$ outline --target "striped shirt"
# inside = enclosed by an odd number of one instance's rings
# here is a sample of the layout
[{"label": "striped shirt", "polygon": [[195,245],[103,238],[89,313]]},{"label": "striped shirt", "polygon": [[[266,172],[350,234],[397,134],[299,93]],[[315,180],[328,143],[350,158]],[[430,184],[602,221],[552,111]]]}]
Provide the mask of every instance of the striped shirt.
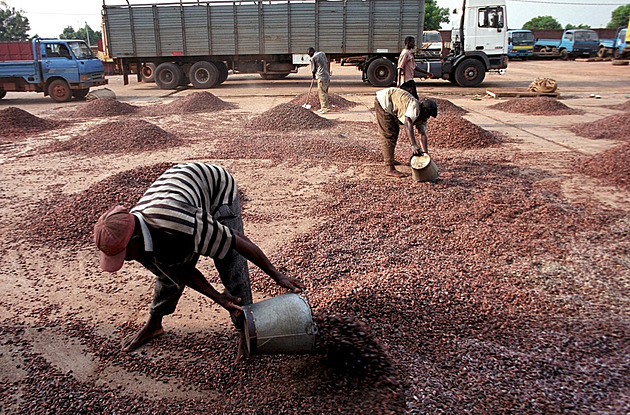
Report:
[{"label": "striped shirt", "polygon": [[232,231],[227,227],[219,223],[216,219],[220,207],[231,203],[239,193],[234,179],[226,170],[219,166],[199,162],[179,164],[167,170],[151,185],[131,212],[142,217],[149,227],[191,236],[194,242],[194,252],[201,255],[222,259],[233,246],[234,238]]}]

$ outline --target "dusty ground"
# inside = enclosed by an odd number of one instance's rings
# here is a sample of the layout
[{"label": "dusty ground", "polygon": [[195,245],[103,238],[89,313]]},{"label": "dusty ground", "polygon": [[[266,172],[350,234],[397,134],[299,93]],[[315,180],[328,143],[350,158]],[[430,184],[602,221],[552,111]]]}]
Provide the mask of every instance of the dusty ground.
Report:
[{"label": "dusty ground", "polygon": [[[375,89],[361,83],[358,70],[334,65],[331,92],[360,105],[325,115],[343,123],[325,132],[299,131],[290,134],[294,140],[319,140],[366,149],[365,157],[310,158],[308,154],[285,160],[221,147],[259,137],[241,126],[247,120],[308,91],[309,74],[305,71],[281,81],[263,81],[256,76],[234,76],[211,93],[239,107],[217,113],[149,117],[150,122],[184,139],[187,144],[166,150],[94,156],[38,151],[49,144],[92,131],[108,119],[68,120],[67,113],[83,103],[57,104],[42,95],[9,93],[0,103],[0,110],[11,105],[43,118],[67,121],[64,127],[0,145],[0,238],[2,242],[0,291],[0,413],[294,413],[380,413],[386,411],[416,413],[625,413],[630,412],[630,329],[629,191],[574,172],[572,161],[612,149],[619,141],[586,139],[567,131],[569,126],[621,113],[607,106],[625,103],[630,96],[630,68],[608,63],[527,61],[512,63],[506,76],[489,75],[481,88],[457,88],[444,81],[417,82],[420,94],[447,99],[469,111],[465,119],[506,137],[503,145],[489,149],[433,152],[444,178],[438,187],[382,177],[372,106]],[[125,358],[117,350],[120,341],[147,318],[153,279],[140,266],[129,264],[115,276],[98,271],[95,248],[85,245],[75,249],[35,245],[22,231],[30,229],[24,218],[43,202],[84,192],[109,176],[140,166],[199,159],[224,165],[234,175],[247,198],[244,213],[246,234],[293,276],[304,279],[316,309],[350,313],[367,321],[398,362],[403,384],[393,406],[371,385],[341,384],[327,378],[316,359],[288,357],[262,357],[236,367],[230,362],[236,346],[226,313],[196,293],[187,290],[175,314],[164,320],[168,335]],[[462,209],[484,194],[496,210],[512,210],[510,181],[516,175],[540,210],[559,209],[559,221],[575,220],[583,234],[550,222],[549,233],[525,233],[522,246],[559,247],[560,253],[513,245],[513,259],[501,266],[489,254],[512,228],[492,225],[484,215]],[[564,103],[584,114],[546,117],[508,113],[487,108],[498,101],[484,96],[486,87],[525,87],[537,76],[557,79]],[[161,105],[195,90],[163,91],[150,84],[123,85],[120,77],[111,77],[109,86],[121,101],[139,106]],[[412,260],[397,258],[396,250],[367,270],[372,253],[381,228],[386,245],[404,233],[417,236]],[[475,247],[475,255],[451,245],[447,234],[468,223],[489,234],[496,231],[495,245]],[[391,212],[410,208],[436,225],[429,232],[426,223],[392,219]],[[347,228],[365,205],[385,209],[365,219],[366,228]],[[413,294],[391,283],[390,276],[418,275]],[[254,269],[256,300],[273,294]],[[386,192],[396,190],[396,203],[384,207],[376,191]],[[453,203],[446,198],[464,183],[469,196]],[[199,267],[218,285],[211,261],[204,260]],[[386,306],[389,295],[397,296],[401,308],[395,313]],[[461,224],[440,223],[461,208]],[[461,319],[459,327],[452,320],[474,313],[480,319]],[[369,196],[353,210],[351,198]],[[402,158],[408,157],[404,140],[398,147]],[[436,316],[430,328],[418,321]],[[528,221],[513,220],[525,229],[537,216]],[[364,276],[388,283],[370,285]],[[491,268],[493,279],[479,279]],[[421,319],[403,323],[411,313]],[[461,286],[450,279],[471,280]],[[306,251],[321,259],[308,261]],[[475,239],[474,232],[457,237]],[[268,398],[261,398],[258,389],[266,391]]]}]

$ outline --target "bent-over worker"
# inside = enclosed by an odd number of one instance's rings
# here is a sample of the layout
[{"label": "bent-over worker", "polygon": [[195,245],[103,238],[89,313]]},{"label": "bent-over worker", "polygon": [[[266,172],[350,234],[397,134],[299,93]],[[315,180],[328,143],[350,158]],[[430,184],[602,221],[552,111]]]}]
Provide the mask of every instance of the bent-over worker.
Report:
[{"label": "bent-over worker", "polygon": [[[402,124],[410,141],[413,155],[421,155],[428,152],[426,125],[429,117],[437,117],[437,103],[431,99],[426,99],[421,102],[413,97],[411,93],[399,88],[392,87],[377,91],[374,104],[378,128],[387,175],[395,177],[405,177],[409,175],[395,169],[396,162],[394,158],[395,149],[400,129],[399,125]],[[420,144],[416,141],[414,133],[414,125],[421,137]]]},{"label": "bent-over worker", "polygon": [[[94,226],[95,242],[100,251],[99,256],[101,270],[112,272],[119,271],[125,261],[136,260],[156,276],[153,300],[150,309],[150,316],[144,327],[122,346],[124,351],[131,351],[163,333],[162,318],[173,313],[185,287],[189,287],[211,299],[230,312],[233,323],[241,335],[237,356],[239,361],[248,355],[243,334],[244,322],[241,305],[252,304],[252,298],[247,260],[258,266],[279,285],[293,292],[300,292],[305,286],[295,278],[285,276],[274,267],[259,247],[244,236],[238,189],[234,178],[221,166],[197,162],[179,164],[165,171],[149,188],[131,211],[118,205],[102,215]],[[212,257],[226,291],[220,294],[196,267],[200,255]]]}]

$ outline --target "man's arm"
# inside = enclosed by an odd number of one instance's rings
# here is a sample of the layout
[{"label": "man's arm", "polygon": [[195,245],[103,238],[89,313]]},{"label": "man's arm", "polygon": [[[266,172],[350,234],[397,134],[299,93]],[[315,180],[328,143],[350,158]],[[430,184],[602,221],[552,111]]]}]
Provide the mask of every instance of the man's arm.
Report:
[{"label": "man's arm", "polygon": [[[426,146],[425,144],[422,144],[422,147],[418,146],[415,137],[413,129],[413,123],[409,117],[405,115],[405,121],[404,125],[406,133],[409,138],[412,148],[413,155],[419,155],[423,152],[425,152]],[[423,140],[424,138],[427,136],[423,136]]]},{"label": "man's arm", "polygon": [[242,233],[232,229],[235,239],[235,250],[257,266],[273,279],[277,284],[295,293],[299,292],[305,288],[304,284],[295,278],[286,276],[277,270],[271,263],[261,249],[250,240]]},{"label": "man's arm", "polygon": [[242,311],[241,307],[236,304],[241,302],[241,298],[235,297],[226,292],[220,293],[210,284],[202,273],[194,267],[185,277],[186,285],[205,296],[213,300],[227,310],[231,312],[238,310],[238,311]]}]

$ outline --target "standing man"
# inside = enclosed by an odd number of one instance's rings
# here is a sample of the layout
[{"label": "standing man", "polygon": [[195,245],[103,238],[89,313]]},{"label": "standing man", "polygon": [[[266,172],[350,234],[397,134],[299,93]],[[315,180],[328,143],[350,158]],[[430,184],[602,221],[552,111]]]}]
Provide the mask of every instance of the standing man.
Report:
[{"label": "standing man", "polygon": [[318,111],[323,114],[330,111],[328,96],[328,91],[330,83],[330,74],[328,70],[328,63],[324,52],[316,52],[314,48],[310,47],[307,54],[312,58],[310,64],[312,75],[314,80],[317,79],[318,85],[318,91],[321,109]]},{"label": "standing man", "polygon": [[[105,271],[116,272],[123,266],[124,261],[136,260],[156,276],[153,301],[150,310],[150,316],[144,327],[122,346],[124,351],[131,351],[163,333],[162,318],[173,313],[185,287],[189,287],[211,299],[230,312],[233,323],[241,335],[237,356],[239,361],[248,355],[243,333],[244,321],[241,305],[251,304],[252,300],[247,259],[257,265],[279,285],[293,292],[298,292],[305,287],[301,282],[278,271],[260,249],[244,235],[238,191],[234,178],[220,166],[197,162],[176,165],[165,172],[152,184],[134,208],[129,211],[124,207],[116,206],[102,215],[94,227],[94,238],[99,251],[100,268]],[[226,291],[220,294],[196,267],[200,255],[212,257]]]},{"label": "standing man", "polygon": [[[386,167],[386,175],[399,178],[409,176],[395,169],[396,162],[394,158],[395,149],[400,129],[398,125],[403,124],[410,141],[413,155],[419,155],[428,152],[426,130],[426,123],[430,117],[437,117],[437,103],[431,99],[426,99],[421,102],[413,97],[411,93],[399,88],[392,87],[377,92],[374,104],[384,160]],[[414,125],[421,137],[420,146],[416,141],[413,129]]]},{"label": "standing man", "polygon": [[415,37],[409,36],[404,39],[405,47],[401,52],[398,60],[397,71],[397,87],[403,89],[412,94],[414,98],[419,99],[418,97],[416,85],[414,79],[414,72],[416,68],[416,64],[413,52],[415,48]]}]

